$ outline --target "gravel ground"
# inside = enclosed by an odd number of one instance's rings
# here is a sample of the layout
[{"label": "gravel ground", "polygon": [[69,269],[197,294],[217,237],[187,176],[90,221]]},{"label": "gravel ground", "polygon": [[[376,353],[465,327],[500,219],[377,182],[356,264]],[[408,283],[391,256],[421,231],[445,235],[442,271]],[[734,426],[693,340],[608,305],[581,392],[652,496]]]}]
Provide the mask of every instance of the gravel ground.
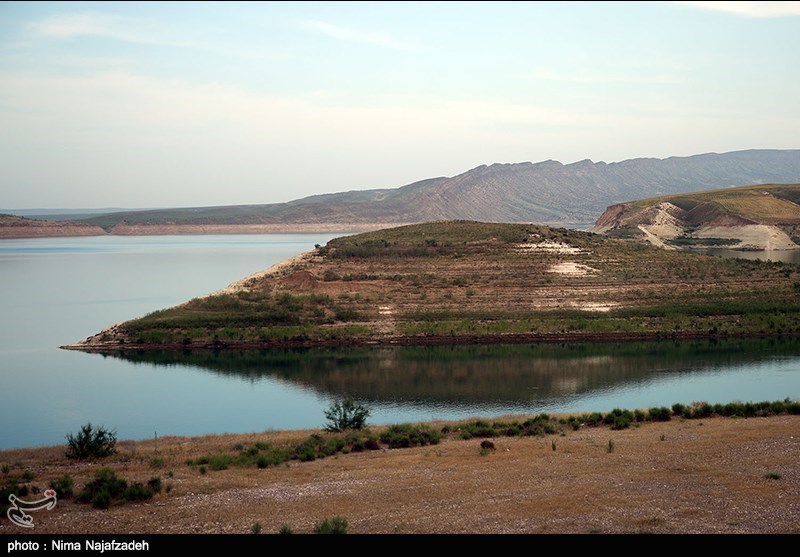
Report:
[{"label": "gravel ground", "polygon": [[[125,503],[102,511],[68,500],[59,501],[55,510],[36,512],[34,533],[248,533],[257,521],[266,533],[276,533],[284,523],[298,533],[311,531],[316,522],[336,515],[346,517],[353,533],[800,533],[800,415],[769,418],[685,420],[648,424],[622,431],[591,427],[559,437],[494,439],[497,450],[482,457],[478,440],[445,440],[437,446],[358,453],[265,469],[233,467],[204,474],[185,463],[186,459],[254,440],[300,439],[309,432],[281,432],[244,436],[214,436],[192,439],[160,439],[156,450],[152,441],[125,442],[115,460],[107,463],[126,479],[142,481],[159,474],[173,488],[146,503]],[[99,465],[64,460],[62,447],[0,452],[0,462],[11,463],[12,474],[24,469],[35,471],[34,485],[46,486],[47,479],[68,473],[74,477],[77,491],[92,475]],[[22,533],[4,517],[0,522],[0,534]],[[779,474],[779,479],[768,479],[767,473]]]}]

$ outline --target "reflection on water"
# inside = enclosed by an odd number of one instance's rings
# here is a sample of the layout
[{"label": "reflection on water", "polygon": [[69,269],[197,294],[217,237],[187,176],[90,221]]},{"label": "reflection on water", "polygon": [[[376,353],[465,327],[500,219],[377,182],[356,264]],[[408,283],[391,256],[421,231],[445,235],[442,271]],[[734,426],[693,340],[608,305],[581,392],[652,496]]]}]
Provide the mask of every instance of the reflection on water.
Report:
[{"label": "reflection on water", "polygon": [[110,325],[217,290],[235,280],[328,241],[332,235],[108,237],[3,240],[0,247],[0,449],[64,443],[64,436],[89,421],[116,429],[121,439],[145,439],[153,436],[262,431],[269,429],[321,428],[324,408],[346,392],[370,402],[372,424],[522,413],[604,411],[617,407],[637,408],[698,400],[713,402],[800,398],[800,348],[796,340],[612,344],[365,348],[252,352],[129,354],[116,357],[60,350],[55,347],[83,338]]},{"label": "reflection on water", "polygon": [[[797,358],[800,354],[800,339],[730,339],[713,341],[658,342],[515,345],[326,348],[247,351],[125,352],[114,356],[130,361],[165,366],[191,366],[223,376],[239,378],[252,382],[270,379],[287,381],[330,398],[346,394],[378,404],[430,404],[436,407],[493,404],[506,404],[510,410],[521,404],[550,404],[594,392],[623,391],[627,385],[641,383],[669,374],[673,379],[680,374],[717,372],[782,357]],[[691,400],[691,391],[684,398],[672,402]]]}]

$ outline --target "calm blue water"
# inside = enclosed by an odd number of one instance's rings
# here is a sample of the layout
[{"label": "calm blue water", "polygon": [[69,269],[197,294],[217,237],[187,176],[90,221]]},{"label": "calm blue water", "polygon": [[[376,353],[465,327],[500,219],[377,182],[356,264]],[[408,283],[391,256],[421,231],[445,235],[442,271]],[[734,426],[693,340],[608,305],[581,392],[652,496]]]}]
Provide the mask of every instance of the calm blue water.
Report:
[{"label": "calm blue water", "polygon": [[124,358],[60,350],[56,347],[85,337],[113,324],[211,292],[241,278],[327,241],[335,235],[224,235],[210,236],[116,237],[10,240],[0,241],[0,449],[64,443],[64,436],[88,421],[117,429],[120,438],[137,439],[161,436],[321,427],[324,407],[344,393],[352,394],[372,406],[371,424],[513,413],[609,410],[615,407],[635,408],[701,400],[712,402],[800,398],[800,344],[795,341],[585,346],[447,347],[297,351],[255,353],[134,355]]}]

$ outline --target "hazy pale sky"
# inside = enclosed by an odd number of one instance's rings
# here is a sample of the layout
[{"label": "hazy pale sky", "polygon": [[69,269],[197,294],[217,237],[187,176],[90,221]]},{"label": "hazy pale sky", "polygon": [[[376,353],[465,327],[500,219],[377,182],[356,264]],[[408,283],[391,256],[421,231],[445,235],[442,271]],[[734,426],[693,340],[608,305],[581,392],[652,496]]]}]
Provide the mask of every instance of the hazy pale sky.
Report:
[{"label": "hazy pale sky", "polygon": [[587,158],[609,162],[638,157],[668,157],[756,148],[800,148],[800,2],[529,3],[391,2],[332,3],[2,2],[0,6],[0,207],[158,207],[281,202],[317,193],[398,186],[429,177],[458,174],[483,163],[555,160],[568,163]]}]

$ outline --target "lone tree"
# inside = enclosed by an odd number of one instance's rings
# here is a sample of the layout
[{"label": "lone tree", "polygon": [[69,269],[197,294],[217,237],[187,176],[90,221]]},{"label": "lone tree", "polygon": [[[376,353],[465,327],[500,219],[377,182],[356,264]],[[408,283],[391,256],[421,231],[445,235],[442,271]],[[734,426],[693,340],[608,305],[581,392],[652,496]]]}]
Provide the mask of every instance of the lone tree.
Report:
[{"label": "lone tree", "polygon": [[348,429],[358,430],[363,428],[371,411],[365,406],[356,402],[349,396],[343,400],[333,402],[324,413],[328,421],[324,428],[325,431],[338,432]]},{"label": "lone tree", "polygon": [[101,426],[95,428],[90,422],[81,427],[81,430],[76,434],[66,434],[68,448],[67,446],[66,457],[75,459],[102,458],[116,453],[116,432],[107,429]]}]

